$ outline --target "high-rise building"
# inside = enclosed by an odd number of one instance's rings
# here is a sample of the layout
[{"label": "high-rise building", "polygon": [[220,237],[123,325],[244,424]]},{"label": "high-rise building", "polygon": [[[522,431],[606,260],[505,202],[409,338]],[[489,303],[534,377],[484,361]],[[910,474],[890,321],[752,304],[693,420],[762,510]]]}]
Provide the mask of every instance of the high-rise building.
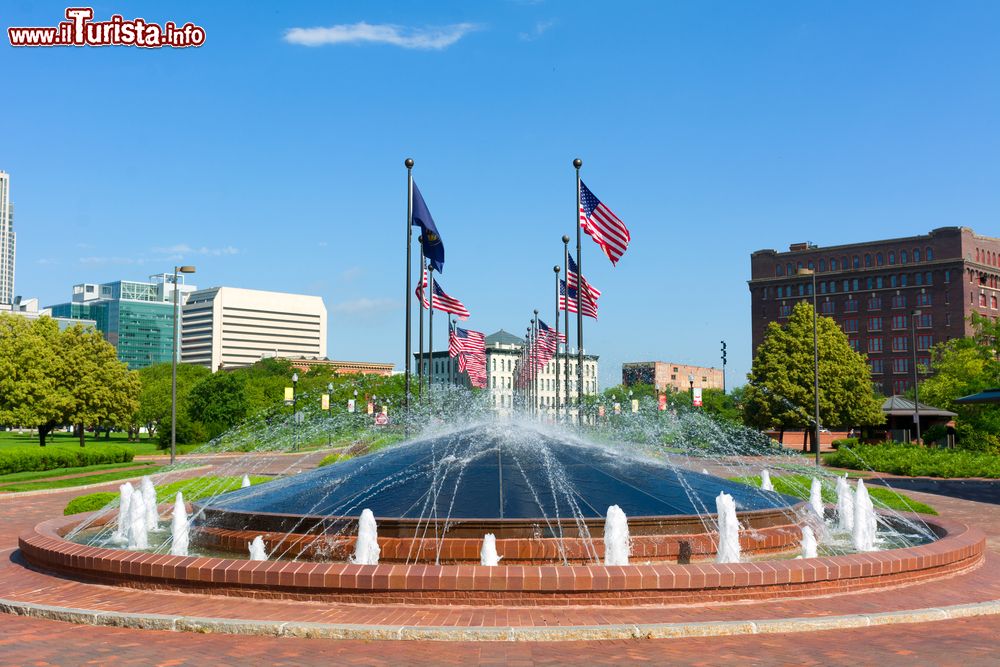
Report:
[{"label": "high-rise building", "polygon": [[14,299],[15,280],[16,236],[13,226],[14,209],[10,199],[10,175],[0,170],[0,304],[12,304]]},{"label": "high-rise building", "polygon": [[662,390],[669,386],[676,390],[685,392],[694,387],[705,389],[720,389],[724,387],[723,373],[722,369],[711,367],[705,367],[668,362],[630,362],[622,365],[622,383],[627,386],[638,384],[645,384],[654,385],[657,390]]},{"label": "high-rise building", "polygon": [[[33,320],[47,316],[52,317],[51,309],[39,308],[39,300],[35,298],[25,299],[17,295],[11,304],[0,304],[0,315],[9,314]],[[96,328],[96,322],[89,319],[53,317],[61,331],[75,325],[79,325]]]},{"label": "high-rise building", "polygon": [[[507,412],[513,409],[515,402],[522,400],[523,390],[516,386],[516,380],[523,357],[524,339],[502,330],[485,337],[487,384],[486,390],[493,407],[500,412]],[[578,395],[577,372],[577,354],[562,351],[537,373],[537,404],[545,412],[554,414],[556,402],[556,363],[559,368],[559,405],[566,405],[565,385],[567,368],[569,373],[570,403],[574,403]],[[436,351],[431,359],[429,352],[424,355],[424,378],[431,377],[435,383],[444,384],[457,375],[457,360],[451,358],[447,351]],[[598,393],[599,356],[584,354],[584,395],[590,395]]]},{"label": "high-rise building", "polygon": [[[116,349],[119,360],[127,363],[130,369],[138,369],[159,363],[171,361],[173,337],[173,273],[150,276],[150,282],[118,281],[101,284],[86,283],[74,285],[71,302],[50,306],[52,316],[95,321],[96,327]],[[184,284],[184,275],[178,275],[178,295],[180,304],[195,290],[195,286]]]},{"label": "high-rise building", "polygon": [[902,394],[913,385],[915,348],[917,364],[928,367],[932,345],[972,333],[968,318],[973,311],[996,320],[1000,314],[1000,239],[978,235],[966,227],[943,227],[924,235],[825,247],[804,243],[792,244],[787,252],[760,250],[751,254],[751,278],[748,282],[752,301],[752,342],[754,351],[764,338],[769,322],[785,323],[796,302],[813,300],[813,275],[800,273],[802,269],[815,271],[818,314],[832,317],[846,334],[853,349],[867,356],[873,380],[885,395]]},{"label": "high-rise building", "polygon": [[248,366],[265,357],[299,358],[306,357],[325,358],[327,351],[327,312],[322,297],[228,287],[217,287],[193,292],[182,310],[181,362],[206,366],[213,371]]}]

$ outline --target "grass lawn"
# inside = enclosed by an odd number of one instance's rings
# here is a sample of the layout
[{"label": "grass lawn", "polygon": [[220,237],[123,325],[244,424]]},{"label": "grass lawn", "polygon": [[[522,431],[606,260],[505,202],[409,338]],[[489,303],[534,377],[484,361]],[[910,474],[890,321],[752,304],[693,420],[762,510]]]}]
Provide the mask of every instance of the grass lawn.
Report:
[{"label": "grass lawn", "polygon": [[1,487],[0,493],[9,493],[50,489],[59,489],[85,485],[109,482],[130,478],[142,475],[152,475],[162,470],[163,466],[144,466],[137,469],[126,470],[110,473],[102,473],[69,479],[59,480],[43,480]]},{"label": "grass lawn", "polygon": [[24,482],[68,475],[87,473],[95,473],[106,470],[130,468],[137,469],[153,465],[147,462],[134,462],[132,463],[113,463],[79,467],[60,468],[43,471],[32,471],[0,475],[0,484],[6,484],[12,482]]},{"label": "grass lawn", "polygon": [[[898,492],[888,488],[872,485],[865,485],[875,507],[907,512],[914,512],[933,515],[937,515],[936,510],[925,504],[914,500]],[[772,475],[771,479],[775,491],[804,500],[808,499],[810,493],[811,477],[804,475],[786,475],[782,476]],[[832,481],[827,478],[823,478],[822,496],[825,503],[836,503],[836,495]],[[745,484],[759,488],[761,483],[759,476],[729,478],[733,481]]]},{"label": "grass lawn", "polygon": [[[170,453],[166,449],[160,449],[156,439],[149,439],[142,435],[138,443],[127,443],[127,433],[113,432],[110,439],[105,439],[103,434],[98,438],[94,438],[93,434],[87,433],[86,447],[99,447],[106,444],[112,444],[128,448],[136,455],[153,455]],[[40,448],[37,434],[27,432],[20,434],[15,431],[0,431],[0,449],[13,448]],[[71,447],[79,448],[79,438],[73,434],[60,431],[48,435],[46,441],[46,447],[56,447],[60,448]],[[178,453],[183,454],[196,449],[202,445],[177,445]]]}]

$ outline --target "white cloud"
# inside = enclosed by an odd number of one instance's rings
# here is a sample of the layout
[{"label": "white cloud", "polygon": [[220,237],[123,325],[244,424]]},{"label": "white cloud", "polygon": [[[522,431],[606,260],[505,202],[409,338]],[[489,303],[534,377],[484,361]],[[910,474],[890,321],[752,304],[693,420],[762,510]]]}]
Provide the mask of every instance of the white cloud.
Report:
[{"label": "white cloud", "polygon": [[185,255],[197,255],[214,256],[235,255],[240,253],[239,249],[232,246],[227,246],[216,248],[211,248],[203,246],[199,247],[192,247],[186,244],[175,244],[174,246],[153,248],[153,253],[159,255],[166,255],[172,257],[181,257]]},{"label": "white cloud", "polygon": [[78,261],[82,264],[98,265],[105,264],[128,265],[140,265],[145,263],[146,259],[134,257],[98,256],[89,256],[85,257],[80,257]]},{"label": "white cloud", "polygon": [[341,272],[341,278],[346,282],[353,282],[362,276],[364,272],[363,268],[358,266],[351,267]]},{"label": "white cloud", "polygon": [[437,27],[415,28],[390,24],[370,24],[365,21],[353,24],[341,24],[328,27],[296,28],[288,29],[284,35],[284,40],[289,43],[310,47],[327,45],[372,43],[393,45],[404,49],[441,50],[454,44],[467,34],[480,29],[479,25],[472,23],[461,23]]},{"label": "white cloud", "polygon": [[360,316],[380,314],[394,309],[399,306],[399,302],[395,299],[385,298],[372,299],[363,297],[360,298],[335,304],[330,307],[331,312],[345,315]]},{"label": "white cloud", "polygon": [[519,39],[526,41],[532,41],[538,39],[552,27],[557,23],[553,20],[546,21],[538,21],[530,32],[523,32],[519,34]]}]

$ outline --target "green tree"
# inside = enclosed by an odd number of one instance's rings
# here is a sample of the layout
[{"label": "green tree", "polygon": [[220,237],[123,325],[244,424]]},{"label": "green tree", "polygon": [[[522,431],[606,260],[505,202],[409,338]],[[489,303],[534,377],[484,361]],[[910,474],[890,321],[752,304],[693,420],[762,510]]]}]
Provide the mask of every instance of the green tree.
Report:
[{"label": "green tree", "polygon": [[[796,304],[786,324],[770,323],[764,340],[757,349],[745,392],[744,418],[748,424],[760,428],[809,428],[813,421],[814,405],[814,375],[813,308],[808,302],[802,301]],[[817,322],[819,358],[820,420],[824,426],[838,427],[876,425],[884,422],[880,401],[873,388],[869,368],[864,356],[852,350],[846,336],[831,318],[820,316]]]},{"label": "green tree", "polygon": [[249,409],[249,404],[246,394],[246,381],[244,375],[238,371],[230,372],[220,371],[203,379],[192,388],[187,398],[187,414],[192,420],[204,423],[209,438],[213,438],[246,419]]},{"label": "green tree", "polygon": [[744,391],[743,387],[738,387],[725,394],[721,389],[707,388],[702,391],[703,409],[705,413],[717,418],[736,424],[742,424],[742,407],[741,402]]},{"label": "green tree", "polygon": [[129,371],[126,364],[118,360],[115,349],[99,332],[77,325],[64,330],[58,337],[58,380],[64,387],[71,400],[62,417],[64,422],[76,425],[81,447],[85,446],[85,430],[87,426],[100,427],[124,426],[130,424],[133,416],[138,409],[141,386],[137,372]]},{"label": "green tree", "polygon": [[1000,362],[998,356],[1000,341],[1000,325],[974,313],[971,319],[973,327],[973,337],[955,339],[937,344],[932,351],[931,368],[934,374],[919,384],[920,402],[957,412],[956,427],[959,447],[1000,453],[1000,407],[992,404],[961,404],[953,402],[958,398],[1000,385]]},{"label": "green tree", "polygon": [[[147,367],[139,371],[141,389],[136,420],[147,428],[148,435],[151,439],[164,426],[169,426],[171,415],[171,364],[167,362]],[[177,364],[177,399],[178,419],[187,418],[187,397],[193,387],[202,380],[211,375],[211,371],[205,367],[188,364]]]},{"label": "green tree", "polygon": [[0,424],[37,427],[40,446],[46,446],[46,435],[64,422],[64,417],[72,399],[59,379],[57,368],[59,363],[58,350],[59,328],[53,318],[43,317],[33,320],[9,314],[0,314]]}]

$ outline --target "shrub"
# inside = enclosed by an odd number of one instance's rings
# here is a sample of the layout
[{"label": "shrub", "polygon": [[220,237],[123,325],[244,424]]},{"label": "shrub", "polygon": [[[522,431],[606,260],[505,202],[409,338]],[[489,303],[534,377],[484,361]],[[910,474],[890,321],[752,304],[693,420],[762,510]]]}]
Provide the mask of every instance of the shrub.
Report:
[{"label": "shrub", "polygon": [[859,442],[858,438],[845,438],[833,440],[831,444],[834,449],[838,449],[843,446],[847,446],[848,447],[857,445]]},{"label": "shrub", "polygon": [[843,447],[825,457],[826,465],[861,470],[871,470],[906,476],[955,477],[975,477],[1000,478],[1000,459],[996,455],[964,450],[944,450],[912,444],[880,444]]},{"label": "shrub", "polygon": [[[221,477],[209,476],[176,481],[156,488],[158,503],[173,501],[178,491],[182,492],[186,501],[193,501],[240,489],[242,481],[242,476]],[[68,515],[83,512],[100,510],[118,497],[118,493],[108,492],[99,492],[80,496],[70,501],[64,510],[64,515]],[[273,479],[271,477],[250,475],[251,486]]]},{"label": "shrub", "polygon": [[134,453],[129,449],[122,446],[103,446],[88,448],[38,448],[24,449],[18,448],[0,449],[0,475],[13,473],[43,471],[61,468],[81,467],[112,463],[126,463],[132,461]]}]

